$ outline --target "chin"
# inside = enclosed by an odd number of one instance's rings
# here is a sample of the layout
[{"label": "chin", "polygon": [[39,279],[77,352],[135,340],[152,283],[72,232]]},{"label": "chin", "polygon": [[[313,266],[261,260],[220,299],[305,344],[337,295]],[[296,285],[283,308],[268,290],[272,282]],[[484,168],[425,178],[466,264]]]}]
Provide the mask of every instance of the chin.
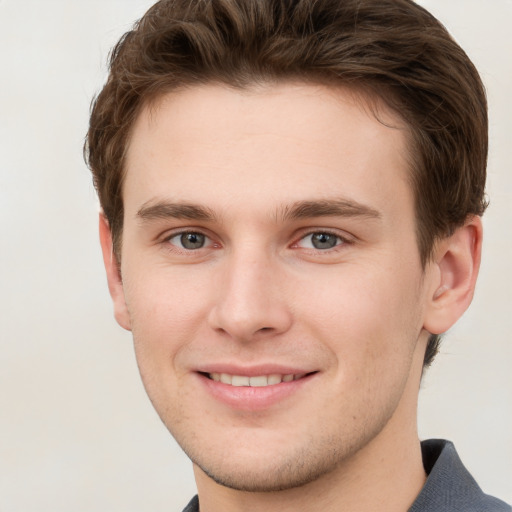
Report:
[{"label": "chin", "polygon": [[183,445],[182,447],[197,469],[219,485],[239,491],[267,493],[288,490],[309,484],[342,467],[360,447],[359,440],[353,439],[348,442],[340,442],[340,439],[314,437],[307,440],[301,439],[295,446],[281,439],[280,443],[270,442],[266,444],[254,442],[246,444],[237,444],[236,441],[221,446],[204,446],[199,450],[197,445],[191,448]]},{"label": "chin", "polygon": [[193,460],[194,464],[204,473],[219,485],[240,491],[261,493],[283,491],[303,486],[320,478],[334,469],[336,465],[333,460],[310,460],[306,454],[284,461],[274,461],[269,465],[263,465],[260,460],[255,466],[249,463],[209,464],[202,461]]}]

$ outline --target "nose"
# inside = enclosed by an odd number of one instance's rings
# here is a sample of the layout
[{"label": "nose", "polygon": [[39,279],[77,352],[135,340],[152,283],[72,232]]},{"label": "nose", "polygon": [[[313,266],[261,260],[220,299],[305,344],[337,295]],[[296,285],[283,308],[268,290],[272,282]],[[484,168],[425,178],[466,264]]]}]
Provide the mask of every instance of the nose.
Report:
[{"label": "nose", "polygon": [[218,284],[214,302],[208,318],[211,328],[240,341],[249,341],[264,337],[269,337],[284,333],[289,329],[292,323],[292,312],[285,298],[282,272],[279,271],[279,265],[269,256],[264,254],[256,255],[237,254],[232,256],[229,260],[224,262],[224,266],[216,277]]}]

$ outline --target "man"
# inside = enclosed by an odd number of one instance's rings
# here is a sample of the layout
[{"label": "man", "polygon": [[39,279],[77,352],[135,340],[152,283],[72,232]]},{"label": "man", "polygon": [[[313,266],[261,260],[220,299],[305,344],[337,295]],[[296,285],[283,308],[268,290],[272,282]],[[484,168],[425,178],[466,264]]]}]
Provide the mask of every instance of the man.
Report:
[{"label": "man", "polygon": [[441,334],[452,326],[471,303],[480,261],[487,147],[487,115],[484,89],[473,65],[436,19],[410,0],[177,0],[157,2],[113,50],[109,79],[93,105],[86,150],[102,206],[100,234],[110,292],[119,324],[133,332],[137,360],[146,390],[162,420],[194,464],[198,495],[185,510],[207,512],[249,510],[506,511],[511,507],[483,493],[461,464],[452,444],[442,441],[419,442],[416,424],[418,390],[423,370],[434,360]]}]

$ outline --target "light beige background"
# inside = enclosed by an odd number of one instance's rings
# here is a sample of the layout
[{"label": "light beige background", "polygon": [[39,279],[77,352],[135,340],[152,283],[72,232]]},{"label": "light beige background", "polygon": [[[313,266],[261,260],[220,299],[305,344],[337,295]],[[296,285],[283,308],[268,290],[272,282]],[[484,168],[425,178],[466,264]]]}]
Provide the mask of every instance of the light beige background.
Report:
[{"label": "light beige background", "polygon": [[[149,6],[151,0],[0,0],[0,383],[0,512],[180,511],[195,491],[189,462],[160,423],[142,390],[132,352],[131,337],[114,324],[97,241],[97,201],[81,152],[90,99],[105,79],[105,60],[110,47]],[[488,89],[491,125],[491,147],[488,190],[492,204],[485,218],[486,235],[482,273],[474,304],[459,325],[447,336],[442,353],[421,386],[420,436],[455,439],[460,455],[485,490],[512,502],[512,384],[511,380],[512,352],[512,99],[512,2],[508,0],[423,0],[424,4],[445,23],[480,68]]]}]

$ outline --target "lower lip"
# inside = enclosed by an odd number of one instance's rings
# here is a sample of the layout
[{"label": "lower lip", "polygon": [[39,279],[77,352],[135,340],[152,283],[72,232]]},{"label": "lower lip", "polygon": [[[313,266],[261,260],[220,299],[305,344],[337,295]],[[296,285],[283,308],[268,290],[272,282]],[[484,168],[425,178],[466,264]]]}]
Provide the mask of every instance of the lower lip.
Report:
[{"label": "lower lip", "polygon": [[270,408],[295,394],[300,390],[315,377],[316,373],[307,375],[301,379],[262,387],[238,386],[233,386],[210,379],[202,374],[198,374],[201,381],[211,395],[216,399],[232,408],[247,411],[259,411]]}]

